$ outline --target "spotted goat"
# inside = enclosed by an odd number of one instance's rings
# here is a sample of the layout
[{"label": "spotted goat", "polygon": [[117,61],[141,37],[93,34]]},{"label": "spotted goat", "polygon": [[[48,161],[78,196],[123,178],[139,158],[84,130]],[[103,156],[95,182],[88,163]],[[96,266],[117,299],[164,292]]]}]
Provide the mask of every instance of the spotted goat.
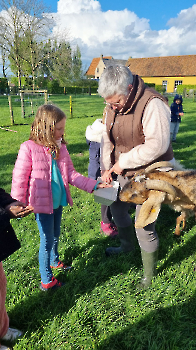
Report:
[{"label": "spotted goat", "polygon": [[181,231],[185,227],[186,219],[190,216],[196,214],[196,170],[184,170],[178,163],[176,167],[174,167],[168,162],[157,162],[144,169],[137,171],[134,175],[125,185],[120,192],[120,201],[131,202],[142,205],[140,212],[135,224],[135,228],[142,228],[153,222],[157,219],[162,203],[167,204],[176,211],[182,213],[177,217],[176,222],[175,235],[179,236]]}]

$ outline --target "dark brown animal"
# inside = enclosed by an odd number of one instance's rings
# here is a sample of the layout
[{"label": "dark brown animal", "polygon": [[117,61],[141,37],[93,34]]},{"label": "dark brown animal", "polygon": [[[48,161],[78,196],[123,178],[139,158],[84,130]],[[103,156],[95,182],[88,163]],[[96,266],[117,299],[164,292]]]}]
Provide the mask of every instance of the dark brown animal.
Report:
[{"label": "dark brown animal", "polygon": [[120,192],[120,201],[131,202],[138,204],[142,204],[141,210],[135,225],[136,228],[144,227],[157,219],[162,203],[167,204],[176,211],[181,213],[176,222],[175,234],[179,236],[181,231],[185,226],[186,219],[191,215],[195,215],[196,211],[196,170],[175,170],[169,162],[159,162],[151,165],[144,170],[137,171]]}]

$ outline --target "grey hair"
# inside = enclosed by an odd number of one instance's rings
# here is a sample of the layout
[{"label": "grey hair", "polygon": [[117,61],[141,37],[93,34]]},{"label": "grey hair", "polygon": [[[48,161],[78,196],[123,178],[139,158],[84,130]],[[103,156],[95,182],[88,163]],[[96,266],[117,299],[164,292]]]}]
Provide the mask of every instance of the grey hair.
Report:
[{"label": "grey hair", "polygon": [[133,76],[129,68],[125,66],[113,65],[109,65],[111,66],[106,67],[101,76],[99,82],[98,92],[100,96],[101,96],[105,99],[117,94],[118,95],[127,95],[129,85],[133,83]]}]

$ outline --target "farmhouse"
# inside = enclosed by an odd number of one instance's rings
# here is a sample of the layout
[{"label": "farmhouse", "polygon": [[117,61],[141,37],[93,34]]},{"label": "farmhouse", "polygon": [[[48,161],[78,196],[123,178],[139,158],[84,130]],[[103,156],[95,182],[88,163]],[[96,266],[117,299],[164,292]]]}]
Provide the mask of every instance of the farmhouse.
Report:
[{"label": "farmhouse", "polygon": [[112,63],[115,64],[126,65],[127,60],[117,59],[113,59],[113,57],[111,56],[103,57],[103,55],[102,55],[98,58],[93,58],[88,70],[87,69],[86,75],[88,78],[99,79],[103,71],[107,66],[108,65]]},{"label": "farmhouse", "polygon": [[146,83],[153,83],[157,85],[164,85],[168,93],[175,92],[177,85],[183,84],[184,85],[196,85],[196,55],[167,56],[161,57],[137,58],[129,58],[127,61],[123,60],[117,60],[110,56],[104,58],[102,54],[99,58],[94,58],[86,74],[90,78],[99,79],[105,67],[110,63],[124,64],[129,67],[132,72],[141,76]]},{"label": "farmhouse", "polygon": [[134,73],[140,75],[146,83],[154,83],[158,85],[165,85],[166,91],[170,93],[176,90],[177,85],[181,84],[186,85],[196,85],[196,55],[183,55],[181,56],[169,56],[161,57],[139,58],[129,58],[126,64],[130,69]]}]

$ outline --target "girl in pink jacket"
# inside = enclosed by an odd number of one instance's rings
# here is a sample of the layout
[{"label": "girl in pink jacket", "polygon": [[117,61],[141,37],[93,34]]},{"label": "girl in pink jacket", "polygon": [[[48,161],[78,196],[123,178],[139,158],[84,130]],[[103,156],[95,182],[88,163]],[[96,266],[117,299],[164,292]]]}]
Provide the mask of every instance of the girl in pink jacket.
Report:
[{"label": "girl in pink jacket", "polygon": [[53,105],[43,105],[39,107],[32,126],[29,140],[21,144],[13,172],[11,195],[18,200],[33,207],[40,234],[39,266],[41,277],[41,282],[40,289],[44,291],[62,286],[63,284],[54,278],[51,268],[59,268],[65,270],[69,268],[59,260],[58,245],[62,212],[62,207],[73,203],[70,192],[69,185],[70,184],[90,193],[94,190],[101,187],[108,187],[108,185],[97,183],[97,181],[86,177],[77,172],[74,167],[66,147],[66,143],[63,136],[65,127],[66,117],[63,111]]}]

